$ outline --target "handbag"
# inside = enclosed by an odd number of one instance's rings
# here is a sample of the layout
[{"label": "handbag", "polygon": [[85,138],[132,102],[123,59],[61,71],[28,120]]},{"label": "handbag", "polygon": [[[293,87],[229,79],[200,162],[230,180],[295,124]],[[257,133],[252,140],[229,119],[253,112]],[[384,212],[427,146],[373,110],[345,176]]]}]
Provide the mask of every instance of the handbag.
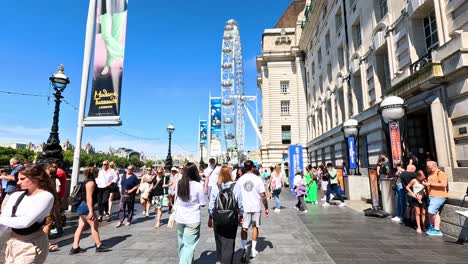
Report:
[{"label": "handbag", "polygon": [[123,201],[126,202],[134,202],[135,198],[135,196],[130,194],[124,194],[123,197]]},{"label": "handbag", "polygon": [[177,194],[175,194],[174,201],[174,206],[171,208],[173,208],[168,220],[167,226],[169,227],[167,228],[173,228],[173,227],[175,224],[175,216],[177,207],[176,204],[177,198]]},{"label": "handbag", "polygon": [[[166,193],[166,188],[163,188],[163,194],[162,205],[163,207],[167,207],[169,205],[169,201],[168,197]],[[165,180],[166,182],[166,176],[164,176],[163,186],[164,185],[166,184]]]}]

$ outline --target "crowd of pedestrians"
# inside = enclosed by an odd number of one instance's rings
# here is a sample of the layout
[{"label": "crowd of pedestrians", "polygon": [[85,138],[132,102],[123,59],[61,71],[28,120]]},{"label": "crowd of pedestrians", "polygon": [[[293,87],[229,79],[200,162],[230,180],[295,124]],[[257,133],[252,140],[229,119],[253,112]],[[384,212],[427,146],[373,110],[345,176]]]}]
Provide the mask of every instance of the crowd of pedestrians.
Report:
[{"label": "crowd of pedestrians", "polygon": [[[417,234],[425,232],[431,236],[442,236],[440,229],[440,213],[448,196],[448,179],[446,174],[438,168],[438,164],[434,161],[428,160],[425,165],[426,174],[423,169],[417,170],[417,161],[411,159],[405,170],[400,163],[395,174],[396,178],[395,190],[396,194],[397,214],[392,220],[396,222],[400,222],[410,226],[415,226]],[[429,225],[425,224],[429,221]]]},{"label": "crowd of pedestrians", "polygon": [[[176,223],[179,263],[193,263],[195,250],[200,239],[203,207],[207,205],[208,214],[207,225],[212,228],[216,249],[217,263],[234,263],[235,241],[240,227],[242,254],[240,260],[244,264],[258,255],[257,242],[263,214],[269,216],[268,199],[274,199],[274,213],[281,213],[280,195],[288,185],[289,180],[283,163],[262,171],[249,160],[245,161],[242,167],[220,166],[215,159],[210,159],[208,169],[199,168],[193,163],[171,168],[170,173],[166,173],[163,167],[146,168],[143,176],[137,178],[134,166],[129,165],[121,176],[112,162],[102,161],[102,168],[86,167],[83,174],[84,181],[79,183],[77,190],[73,190],[72,198],[77,198],[75,206],[78,222],[69,254],[74,255],[87,251],[80,247],[80,239],[85,228],[89,226],[97,254],[111,250],[100,240],[99,221],[111,221],[113,196],[119,192],[120,198],[116,227],[133,224],[134,208],[138,196],[143,207],[142,214],[146,219],[153,207],[155,215],[155,229],[161,226],[164,208],[168,208],[169,228],[172,220]],[[0,227],[11,227],[11,236],[0,257],[6,263],[43,263],[47,257],[48,252],[58,250],[58,246],[49,244],[49,235],[54,224],[56,235],[63,233],[61,208],[64,201],[66,185],[66,173],[56,161],[42,166],[34,164],[21,164],[17,158],[11,158],[11,172],[0,171],[2,183],[2,213],[0,217]],[[434,161],[426,161],[427,175],[412,162],[404,168],[400,164],[396,171],[397,181],[395,187],[399,214],[393,219],[411,225],[414,220],[418,234],[426,231],[428,235],[440,236],[440,211],[447,197],[448,188],[447,177]],[[328,208],[333,195],[339,200],[338,207],[346,206],[337,171],[332,163],[322,164],[316,167],[306,166],[305,172],[296,169],[291,188],[297,199],[296,210],[307,214],[308,203],[318,204],[318,189],[323,191],[322,205]],[[379,161],[379,174],[387,173],[388,159],[383,155]],[[249,230],[251,230],[251,243],[248,247]]]}]

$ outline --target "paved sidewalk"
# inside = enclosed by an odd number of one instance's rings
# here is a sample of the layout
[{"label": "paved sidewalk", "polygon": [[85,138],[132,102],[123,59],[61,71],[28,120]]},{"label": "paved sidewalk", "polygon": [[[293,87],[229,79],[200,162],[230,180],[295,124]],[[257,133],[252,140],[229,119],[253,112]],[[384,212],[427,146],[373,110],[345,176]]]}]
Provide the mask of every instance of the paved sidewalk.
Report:
[{"label": "paved sidewalk", "polygon": [[[167,213],[163,214],[163,225],[157,229],[153,228],[155,222],[153,213],[148,219],[142,218],[141,212],[141,206],[137,205],[136,218],[131,226],[115,228],[115,221],[101,228],[100,233],[104,243],[112,247],[112,252],[96,254],[94,250],[94,243],[89,235],[89,231],[85,232],[80,247],[88,249],[88,252],[72,256],[67,255],[73,239],[71,235],[62,238],[57,241],[62,248],[57,252],[50,253],[46,263],[110,263],[114,264],[123,263],[178,263],[176,230],[167,227]],[[334,263],[330,257],[298,217],[300,213],[293,209],[284,209],[278,214],[272,211],[269,218],[262,217],[263,222],[260,228],[257,249],[260,253],[251,263]],[[195,254],[195,263],[215,263],[216,261],[213,231],[207,227],[207,207],[203,208],[201,238]],[[240,228],[236,243],[236,250],[235,263],[239,263],[241,252]],[[291,199],[284,199],[283,204],[286,208],[292,208],[295,201]],[[270,205],[274,204],[269,200]]]},{"label": "paved sidewalk", "polygon": [[333,259],[337,263],[393,263],[468,263],[468,245],[461,245],[453,243],[455,239],[445,237],[432,237],[425,234],[417,234],[416,230],[391,221],[390,217],[383,219],[364,216],[364,213],[348,208],[340,208],[336,206],[324,207],[320,205],[309,205],[309,215],[298,216],[301,220],[313,234],[315,238]]}]

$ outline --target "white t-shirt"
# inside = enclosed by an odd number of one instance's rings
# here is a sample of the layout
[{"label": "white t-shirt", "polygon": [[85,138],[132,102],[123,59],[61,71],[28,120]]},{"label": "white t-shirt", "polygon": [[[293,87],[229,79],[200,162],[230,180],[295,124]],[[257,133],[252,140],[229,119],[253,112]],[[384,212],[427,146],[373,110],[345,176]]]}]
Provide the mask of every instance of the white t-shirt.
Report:
[{"label": "white t-shirt", "polygon": [[98,176],[95,181],[98,188],[105,188],[111,184],[112,183],[116,183],[118,178],[116,171],[113,169],[110,168],[106,170],[103,169],[99,170],[99,172]]},{"label": "white t-shirt", "polygon": [[[205,177],[209,177],[209,179],[208,186],[211,187],[217,184],[218,178],[221,168],[221,166],[216,166],[213,172],[213,168],[209,167],[204,170],[204,173]],[[211,172],[211,176],[210,174]]]},{"label": "white t-shirt", "polygon": [[183,224],[196,224],[201,222],[200,207],[206,205],[208,201],[206,196],[203,190],[203,184],[199,182],[194,181],[190,181],[190,199],[186,202],[179,198],[178,197],[176,201],[176,205],[175,222]]},{"label": "white t-shirt", "polygon": [[39,223],[44,221],[46,217],[50,212],[53,206],[54,202],[54,198],[52,194],[47,191],[43,191],[34,195],[25,195],[20,203],[17,208],[16,217],[11,217],[13,207],[19,197],[23,192],[16,192],[11,195],[8,200],[4,209],[0,217],[0,225],[6,226],[11,228],[20,229],[29,227],[35,223]]},{"label": "white t-shirt", "polygon": [[282,176],[281,171],[278,175],[276,172],[271,173],[272,181],[274,181],[273,185],[272,186],[274,185],[275,190],[283,188],[282,187],[282,182],[283,174]]},{"label": "white t-shirt", "polygon": [[235,188],[234,193],[239,193],[239,187],[242,198],[242,208],[244,212],[259,212],[262,210],[261,193],[265,193],[265,187],[262,179],[258,176],[249,172],[240,177],[236,184]]}]

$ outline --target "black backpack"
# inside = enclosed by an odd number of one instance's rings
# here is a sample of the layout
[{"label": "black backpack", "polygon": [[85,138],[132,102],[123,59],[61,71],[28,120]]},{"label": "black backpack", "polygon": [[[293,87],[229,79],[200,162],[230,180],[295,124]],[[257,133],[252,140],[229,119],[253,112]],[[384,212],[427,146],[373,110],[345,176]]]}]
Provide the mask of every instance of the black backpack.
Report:
[{"label": "black backpack", "polygon": [[73,206],[71,207],[75,210],[81,203],[85,198],[84,196],[83,198],[83,190],[85,182],[78,182],[74,187],[72,192],[70,193],[69,200],[69,204]]},{"label": "black backpack", "polygon": [[219,192],[215,201],[213,213],[213,220],[215,226],[227,226],[225,225],[237,226],[239,221],[239,208],[237,200],[233,192],[233,189],[236,183],[232,183],[229,188],[222,189],[222,187],[219,183],[218,186]]}]

